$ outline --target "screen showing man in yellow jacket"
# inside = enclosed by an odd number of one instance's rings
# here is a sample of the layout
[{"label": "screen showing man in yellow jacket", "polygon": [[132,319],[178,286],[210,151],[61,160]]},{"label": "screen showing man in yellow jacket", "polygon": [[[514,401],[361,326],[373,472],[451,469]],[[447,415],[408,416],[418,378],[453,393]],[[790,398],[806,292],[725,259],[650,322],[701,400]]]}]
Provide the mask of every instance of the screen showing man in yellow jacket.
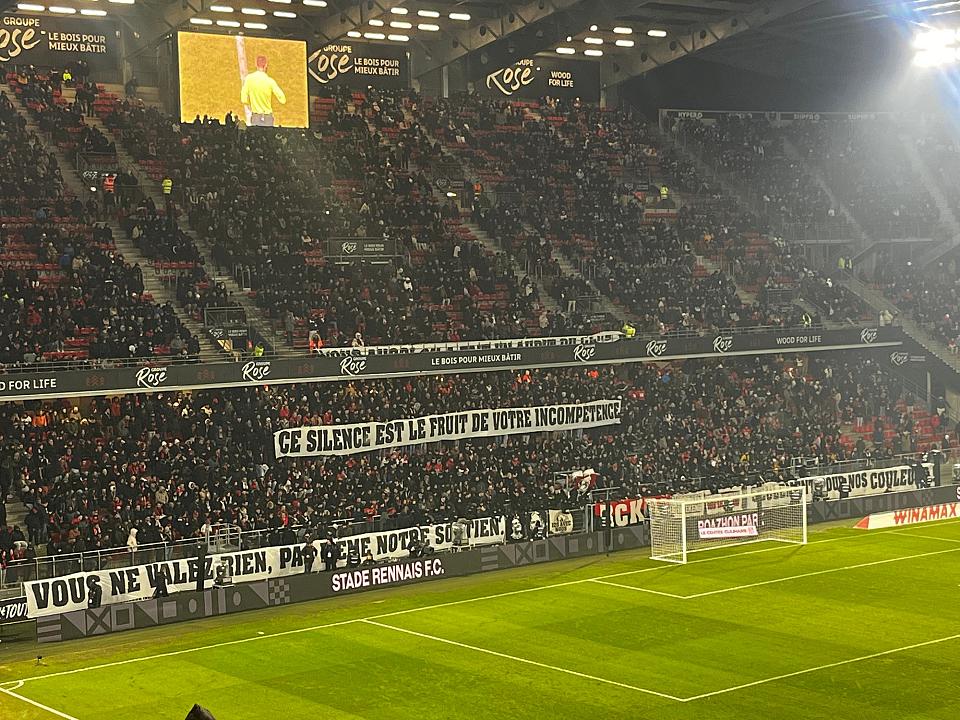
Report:
[{"label": "screen showing man in yellow jacket", "polygon": [[265,56],[259,55],[256,59],[256,71],[248,74],[243,82],[241,90],[241,102],[249,113],[249,124],[253,126],[274,127],[273,101],[274,97],[282,105],[286,103],[286,98],[284,93],[277,83],[267,72],[268,61]]}]

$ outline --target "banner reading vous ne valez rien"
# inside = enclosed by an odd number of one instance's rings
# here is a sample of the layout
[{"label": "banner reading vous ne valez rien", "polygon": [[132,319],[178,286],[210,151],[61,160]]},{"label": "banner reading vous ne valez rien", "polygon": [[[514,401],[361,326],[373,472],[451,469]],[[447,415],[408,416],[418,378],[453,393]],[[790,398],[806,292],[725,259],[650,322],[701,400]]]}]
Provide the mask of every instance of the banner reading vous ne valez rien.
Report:
[{"label": "banner reading vous ne valez rien", "polygon": [[[206,556],[202,567],[196,557],[150,563],[113,569],[74,573],[69,575],[26,582],[24,613],[33,618],[86,608],[95,591],[99,589],[101,605],[147,599],[153,596],[159,574],[165,574],[169,593],[188,591],[195,588],[198,574],[202,573],[207,587],[214,578],[216,569],[222,562],[226,567],[228,576],[237,584],[304,573],[303,545],[289,545]],[[409,557],[409,542],[414,539],[438,552],[452,549],[454,545],[453,522],[368,533],[335,539],[342,555],[338,565],[343,568],[351,551],[362,557],[368,553],[378,562]],[[501,516],[471,519],[466,525],[464,542],[471,546],[498,544],[506,542],[506,519]],[[323,541],[316,540],[312,543],[319,553]],[[313,569],[316,573],[320,568],[318,562]]]}]

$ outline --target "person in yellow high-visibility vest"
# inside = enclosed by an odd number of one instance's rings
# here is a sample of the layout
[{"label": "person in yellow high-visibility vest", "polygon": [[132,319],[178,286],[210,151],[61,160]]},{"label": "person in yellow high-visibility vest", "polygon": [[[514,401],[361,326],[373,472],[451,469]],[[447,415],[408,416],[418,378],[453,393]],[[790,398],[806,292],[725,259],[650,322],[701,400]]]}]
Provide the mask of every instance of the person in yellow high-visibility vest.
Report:
[{"label": "person in yellow high-visibility vest", "polygon": [[626,321],[623,325],[621,330],[626,338],[631,338],[635,337],[636,333],[636,328],[631,324]]},{"label": "person in yellow high-visibility vest", "polygon": [[273,100],[274,96],[281,105],[286,103],[286,96],[274,79],[267,74],[268,61],[266,57],[261,55],[256,58],[257,71],[246,75],[241,90],[241,102],[249,112],[249,124],[253,126],[274,127]]},{"label": "person in yellow high-visibility vest", "polygon": [[165,210],[169,221],[172,221],[174,214],[174,208],[172,195],[173,183],[172,179],[168,176],[165,176],[161,183],[165,204]]}]

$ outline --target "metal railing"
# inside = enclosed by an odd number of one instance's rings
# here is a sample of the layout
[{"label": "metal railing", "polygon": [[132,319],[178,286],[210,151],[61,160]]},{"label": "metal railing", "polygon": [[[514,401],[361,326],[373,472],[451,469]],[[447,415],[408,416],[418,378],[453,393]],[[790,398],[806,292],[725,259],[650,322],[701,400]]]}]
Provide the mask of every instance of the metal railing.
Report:
[{"label": "metal railing", "polygon": [[[365,520],[345,520],[335,521],[321,528],[303,525],[240,532],[235,526],[221,526],[203,536],[174,541],[139,545],[136,550],[122,547],[12,561],[7,568],[0,568],[0,598],[23,593],[23,583],[35,580],[53,578],[80,572],[102,571],[196,557],[198,543],[205,544],[208,553],[223,553],[305,543],[308,535],[314,540],[328,536],[344,538],[362,534],[404,529],[416,525],[411,517],[407,523],[401,516],[387,516],[377,514]],[[586,529],[583,521],[577,521],[575,512],[574,532],[580,532]],[[427,520],[428,524],[451,521],[455,518]]]},{"label": "metal railing", "polygon": [[[0,590],[18,588],[23,582],[61,576],[79,572],[90,572],[196,557],[198,543],[204,543],[208,551],[219,553],[303,542],[308,531],[315,537],[319,536],[317,529],[306,526],[289,526],[282,528],[242,531],[237,529],[215,530],[202,536],[167,542],[139,544],[135,551],[125,547],[114,547],[77,553],[43,556],[11,562],[6,569],[0,567]],[[345,520],[332,522],[326,530],[338,537],[399,528],[400,523],[377,515],[364,522]]]}]

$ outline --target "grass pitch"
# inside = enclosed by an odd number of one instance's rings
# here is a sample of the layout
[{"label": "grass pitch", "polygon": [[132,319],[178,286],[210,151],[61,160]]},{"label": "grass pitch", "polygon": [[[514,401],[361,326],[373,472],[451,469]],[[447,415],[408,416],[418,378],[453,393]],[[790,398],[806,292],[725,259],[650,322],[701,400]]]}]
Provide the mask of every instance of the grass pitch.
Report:
[{"label": "grass pitch", "polygon": [[[940,523],[881,533],[836,527],[812,533],[807,547],[763,544],[693,555],[688,566],[664,565],[636,551],[538,566],[55,645],[0,648],[0,719],[181,719],[195,701],[209,708],[219,720],[312,719],[552,718],[765,719],[957,719],[960,712],[960,524]],[[47,666],[35,667],[33,657],[42,651]]]}]

